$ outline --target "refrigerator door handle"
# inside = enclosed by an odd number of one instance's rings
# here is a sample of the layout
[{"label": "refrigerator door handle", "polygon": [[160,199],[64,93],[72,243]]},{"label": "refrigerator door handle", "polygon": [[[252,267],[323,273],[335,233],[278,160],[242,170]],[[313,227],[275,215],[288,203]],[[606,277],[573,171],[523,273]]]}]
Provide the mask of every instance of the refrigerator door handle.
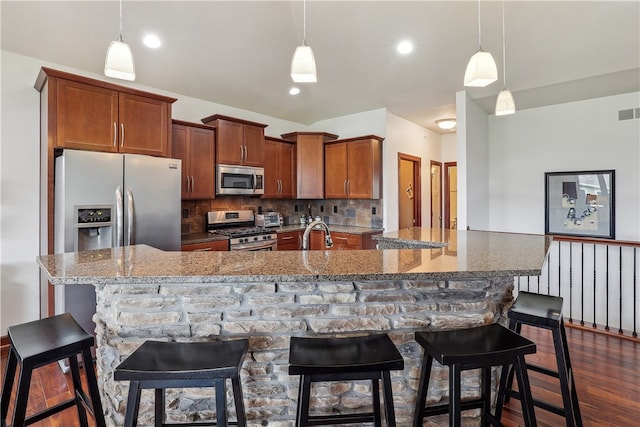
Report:
[{"label": "refrigerator door handle", "polygon": [[134,199],[132,190],[129,187],[127,190],[127,205],[128,203],[127,210],[128,221],[127,232],[127,245],[131,245],[135,243],[133,236],[134,230]]},{"label": "refrigerator door handle", "polygon": [[115,246],[118,247],[123,246],[123,240],[124,236],[123,229],[123,200],[122,187],[118,186],[115,193],[116,201],[116,233]]}]

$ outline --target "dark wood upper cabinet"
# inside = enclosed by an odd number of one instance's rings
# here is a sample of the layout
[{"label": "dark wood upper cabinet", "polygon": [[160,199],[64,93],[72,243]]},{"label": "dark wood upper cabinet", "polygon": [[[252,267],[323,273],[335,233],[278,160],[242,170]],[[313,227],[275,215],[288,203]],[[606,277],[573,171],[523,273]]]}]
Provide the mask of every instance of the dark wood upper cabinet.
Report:
[{"label": "dark wood upper cabinet", "polygon": [[205,124],[215,127],[217,131],[216,138],[216,160],[218,164],[238,165],[264,167],[264,129],[267,125],[216,114],[202,119],[201,121]]},{"label": "dark wood upper cabinet", "polygon": [[291,199],[295,198],[295,144],[289,141],[284,140],[267,136],[265,137],[264,150],[265,161],[264,166],[264,191],[263,198],[278,198]]},{"label": "dark wood upper cabinet", "polygon": [[36,88],[43,94],[42,99],[47,102],[46,130],[53,148],[68,148],[99,151],[143,154],[166,157],[170,155],[169,145],[171,129],[171,104],[177,99],[149,93],[43,67],[36,83]]},{"label": "dark wood upper cabinet", "polygon": [[328,142],[325,145],[325,198],[329,199],[336,198],[365,199],[379,199],[382,194],[382,145],[383,138],[373,135],[365,136]]},{"label": "dark wood upper cabinet", "polygon": [[215,129],[204,125],[174,120],[172,128],[172,156],[182,160],[182,200],[207,199],[215,199]]},{"label": "dark wood upper cabinet", "polygon": [[324,198],[324,176],[325,172],[324,151],[324,142],[338,139],[338,135],[322,132],[293,132],[281,135],[284,140],[295,142],[296,168],[296,190],[295,197],[299,199],[320,199]]}]

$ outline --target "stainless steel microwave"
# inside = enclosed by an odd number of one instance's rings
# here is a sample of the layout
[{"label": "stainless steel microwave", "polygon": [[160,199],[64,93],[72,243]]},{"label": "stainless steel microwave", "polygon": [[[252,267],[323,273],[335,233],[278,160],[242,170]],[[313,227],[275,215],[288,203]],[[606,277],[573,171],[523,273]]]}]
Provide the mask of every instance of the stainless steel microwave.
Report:
[{"label": "stainless steel microwave", "polygon": [[216,165],[216,195],[260,195],[264,194],[264,168],[258,167],[254,167],[227,165]]}]

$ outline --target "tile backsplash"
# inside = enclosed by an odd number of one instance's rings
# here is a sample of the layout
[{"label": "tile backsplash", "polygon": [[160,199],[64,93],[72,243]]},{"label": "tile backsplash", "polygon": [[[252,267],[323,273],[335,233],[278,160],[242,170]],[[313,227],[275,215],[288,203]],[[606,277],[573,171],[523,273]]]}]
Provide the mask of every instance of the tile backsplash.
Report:
[{"label": "tile backsplash", "polygon": [[320,216],[328,224],[382,228],[383,221],[382,212],[382,200],[340,199],[306,200],[294,200],[262,199],[245,196],[220,196],[212,200],[182,201],[182,233],[186,234],[206,231],[206,213],[213,210],[226,210],[251,209],[256,213],[274,211],[282,213],[284,225],[299,223],[301,215],[308,213],[310,206],[312,216]]}]

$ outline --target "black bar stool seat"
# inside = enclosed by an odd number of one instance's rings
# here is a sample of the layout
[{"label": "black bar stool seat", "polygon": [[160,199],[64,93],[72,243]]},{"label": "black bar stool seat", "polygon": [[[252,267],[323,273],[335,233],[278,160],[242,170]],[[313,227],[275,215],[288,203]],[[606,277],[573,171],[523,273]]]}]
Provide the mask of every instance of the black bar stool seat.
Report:
[{"label": "black bar stool seat", "polygon": [[[563,298],[559,297],[520,291],[512,307],[508,313],[510,329],[520,333],[523,325],[527,325],[550,330],[552,333],[556,358],[557,370],[553,370],[533,364],[526,363],[527,369],[559,379],[563,405],[560,407],[538,399],[533,400],[534,405],[555,414],[565,417],[566,425],[570,427],[583,426],[571,363],[562,313]],[[505,393],[505,403],[512,397],[520,399],[520,393],[513,389],[513,372],[505,367],[502,377],[504,381],[501,388]],[[496,413],[498,416],[502,410],[501,401]]]},{"label": "black bar stool seat", "polygon": [[[68,312],[59,315],[9,327],[8,332],[10,347],[3,383],[0,410],[2,427],[7,426],[8,409],[18,364],[20,371],[17,387],[12,420],[12,427],[22,427],[40,421],[68,408],[76,406],[81,427],[88,426],[86,410],[93,416],[98,427],[105,427],[105,421],[92,359],[91,348],[94,343],[94,337],[83,329]],[[73,398],[47,408],[26,418],[29,392],[33,370],[36,368],[68,358],[73,385]],[[82,387],[78,358],[80,354],[86,374],[89,397]]]},{"label": "black bar stool seat", "polygon": [[[390,376],[390,370],[404,370],[404,360],[387,334],[375,334],[366,336],[340,338],[292,337],[290,342],[289,365],[289,375],[300,375],[300,384],[298,400],[296,425],[300,426],[374,422],[376,426],[381,426],[381,414],[379,380],[382,380],[385,417],[388,426],[395,426],[395,417]],[[372,380],[373,412],[352,414],[309,415],[311,382],[352,381],[355,380]]]},{"label": "black bar stool seat", "polygon": [[[514,364],[520,387],[523,391],[522,410],[526,426],[535,426],[536,422],[530,392],[530,388],[525,364],[524,355],[536,353],[536,344],[499,324],[492,324],[475,328],[440,331],[416,332],[415,339],[424,349],[424,354],[413,422],[414,427],[422,426],[425,417],[449,413],[450,426],[461,427],[461,411],[471,409],[482,409],[483,425],[489,424],[500,426],[499,419],[491,413],[491,366]],[[441,365],[449,367],[449,403],[425,406],[433,360],[438,361]],[[481,368],[481,377],[480,398],[468,401],[461,401],[461,371]]]},{"label": "black bar stool seat", "polygon": [[[211,342],[172,342],[146,341],[117,367],[114,372],[114,380],[119,381],[125,380],[130,382],[124,427],[132,427],[137,425],[141,389],[155,389],[155,427],[165,426],[188,425],[192,426],[213,425],[223,426],[232,425],[247,426],[240,380],[240,372],[243,361],[248,349],[248,339]],[[201,388],[204,387],[215,387],[216,410],[216,422],[199,422],[172,424],[165,424],[165,388]],[[233,390],[237,422],[228,422],[227,417],[226,388],[226,378],[231,380]]]}]

